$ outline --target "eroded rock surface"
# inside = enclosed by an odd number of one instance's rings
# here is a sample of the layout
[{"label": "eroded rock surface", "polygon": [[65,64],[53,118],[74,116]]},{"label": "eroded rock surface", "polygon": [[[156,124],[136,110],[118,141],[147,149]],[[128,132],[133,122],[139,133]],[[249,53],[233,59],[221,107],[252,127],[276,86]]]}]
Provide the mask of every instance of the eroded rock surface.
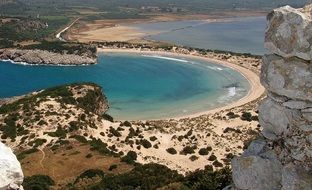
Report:
[{"label": "eroded rock surface", "polygon": [[51,52],[43,50],[29,50],[7,49],[3,49],[1,50],[0,51],[0,59],[5,60],[11,60],[18,63],[38,64],[47,65],[84,65],[95,64],[97,60],[95,59],[97,58],[90,57],[86,55],[66,54],[63,54]]},{"label": "eroded rock surface", "polygon": [[289,6],[287,6],[276,9],[268,15],[268,25],[265,38],[265,47],[273,53],[277,54],[286,58],[294,57],[298,57],[307,60],[311,60],[312,54],[311,48],[312,36],[312,31],[311,6],[307,6],[301,9],[295,9]]},{"label": "eroded rock surface", "polygon": [[2,143],[0,141],[0,190],[5,190],[10,189],[12,190],[23,189],[21,185],[23,181],[24,176],[22,171],[21,166],[15,155],[13,153],[11,149]]},{"label": "eroded rock surface", "polygon": [[233,189],[244,190],[312,190],[312,63],[311,65],[312,57],[312,22],[311,18],[312,8],[312,4],[301,9],[295,9],[288,6],[276,9],[268,15],[268,26],[265,39],[265,45],[272,54],[263,56],[263,63],[261,73],[261,81],[268,92],[268,97],[261,104],[259,108],[259,122],[263,129],[261,134],[263,139],[252,142],[248,149],[244,152],[242,156],[234,158],[232,161],[233,177],[234,185]]}]

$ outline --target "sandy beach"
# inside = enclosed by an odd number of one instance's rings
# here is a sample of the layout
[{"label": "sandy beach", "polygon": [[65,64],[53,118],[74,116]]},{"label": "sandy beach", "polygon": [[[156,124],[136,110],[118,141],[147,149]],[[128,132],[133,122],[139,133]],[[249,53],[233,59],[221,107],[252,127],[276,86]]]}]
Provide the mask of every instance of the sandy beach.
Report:
[{"label": "sandy beach", "polygon": [[239,100],[228,105],[209,110],[192,114],[186,115],[179,117],[171,117],[165,119],[175,119],[192,118],[208,114],[213,114],[221,111],[230,109],[241,106],[248,103],[258,99],[262,96],[265,91],[264,87],[261,85],[259,76],[252,71],[237,64],[231,62],[225,61],[221,61],[217,59],[214,59],[196,55],[189,54],[189,55],[185,54],[168,52],[160,51],[143,51],[135,49],[111,49],[99,48],[98,51],[100,53],[131,53],[143,55],[145,54],[149,54],[167,56],[178,56],[182,57],[189,58],[201,59],[205,61],[229,67],[237,71],[243,75],[248,81],[250,85],[249,91],[247,95]]}]

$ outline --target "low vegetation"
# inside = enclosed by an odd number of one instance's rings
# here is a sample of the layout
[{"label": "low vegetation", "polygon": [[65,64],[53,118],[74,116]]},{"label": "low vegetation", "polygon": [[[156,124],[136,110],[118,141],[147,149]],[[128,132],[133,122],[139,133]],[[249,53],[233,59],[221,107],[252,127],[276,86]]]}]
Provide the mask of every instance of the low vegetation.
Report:
[{"label": "low vegetation", "polygon": [[129,151],[126,156],[122,157],[121,156],[121,161],[124,162],[128,163],[129,164],[134,164],[137,159],[137,153],[133,151]]},{"label": "low vegetation", "polygon": [[[78,188],[91,190],[98,189],[120,190],[151,189],[170,189],[193,190],[221,190],[232,183],[231,178],[231,170],[227,167],[213,172],[212,166],[208,166],[203,170],[199,170],[189,173],[185,176],[179,174],[175,171],[170,169],[165,166],[158,164],[147,164],[143,165],[137,163],[131,171],[120,174],[116,174],[106,173],[98,169],[91,169],[84,172],[77,177],[76,178],[73,183],[68,184],[73,190]],[[118,165],[111,165],[109,171],[116,169]],[[92,183],[78,183],[82,181],[92,181]]]},{"label": "low vegetation", "polygon": [[55,182],[51,179],[51,177],[44,175],[35,175],[33,176],[24,178],[23,184],[22,184],[25,190],[48,190],[52,187],[50,186],[54,186]]}]

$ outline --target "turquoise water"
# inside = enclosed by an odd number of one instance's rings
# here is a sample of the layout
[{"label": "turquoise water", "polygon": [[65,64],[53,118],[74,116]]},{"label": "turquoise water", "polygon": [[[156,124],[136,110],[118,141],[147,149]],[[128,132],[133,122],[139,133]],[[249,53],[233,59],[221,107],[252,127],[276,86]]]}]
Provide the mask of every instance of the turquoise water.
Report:
[{"label": "turquoise water", "polygon": [[234,18],[226,22],[218,22],[210,23],[203,21],[182,21],[162,22],[138,24],[134,26],[147,31],[160,31],[160,34],[145,37],[148,39],[159,41],[164,41],[186,46],[207,49],[220,50],[224,50],[243,53],[248,53],[262,55],[266,53],[263,45],[264,43],[264,36],[266,25],[266,17],[247,17],[243,18]]},{"label": "turquoise water", "polygon": [[8,97],[25,94],[25,93],[58,85],[76,82],[94,82],[101,86],[109,101],[111,108],[109,112],[112,116],[118,119],[155,119],[188,114],[210,109],[239,99],[246,95],[249,88],[249,84],[245,78],[237,72],[229,68],[195,59],[188,59],[126,54],[108,53],[110,54],[99,54],[99,64],[88,66],[35,66],[12,64],[8,62],[0,61],[0,77],[1,85],[0,98]]}]

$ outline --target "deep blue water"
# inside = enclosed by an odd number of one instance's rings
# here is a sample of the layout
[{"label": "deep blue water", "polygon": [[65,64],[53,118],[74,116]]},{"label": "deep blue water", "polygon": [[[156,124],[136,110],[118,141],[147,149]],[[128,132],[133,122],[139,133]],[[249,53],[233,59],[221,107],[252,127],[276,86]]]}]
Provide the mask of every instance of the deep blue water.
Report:
[{"label": "deep blue water", "polygon": [[219,50],[224,50],[243,53],[248,53],[262,55],[266,52],[263,45],[264,43],[264,36],[266,25],[266,21],[265,17],[247,17],[245,18],[234,18],[226,22],[216,22],[210,23],[203,21],[182,21],[162,22],[138,24],[135,26],[144,30],[151,31],[161,31],[161,33],[156,35],[148,36],[146,38],[151,40],[164,41],[186,46],[208,49]]},{"label": "deep blue water", "polygon": [[148,119],[161,118],[173,116],[179,116],[190,113],[194,113],[218,106],[223,105],[241,98],[248,92],[249,85],[245,78],[235,71],[229,68],[195,59],[169,59],[165,57],[159,57],[136,55],[111,53],[99,55],[99,64],[88,66],[35,66],[12,64],[8,62],[0,61],[0,98],[15,96],[58,85],[76,82],[92,82],[96,83],[102,87],[109,100],[111,108],[109,112],[112,116],[118,119]]}]

